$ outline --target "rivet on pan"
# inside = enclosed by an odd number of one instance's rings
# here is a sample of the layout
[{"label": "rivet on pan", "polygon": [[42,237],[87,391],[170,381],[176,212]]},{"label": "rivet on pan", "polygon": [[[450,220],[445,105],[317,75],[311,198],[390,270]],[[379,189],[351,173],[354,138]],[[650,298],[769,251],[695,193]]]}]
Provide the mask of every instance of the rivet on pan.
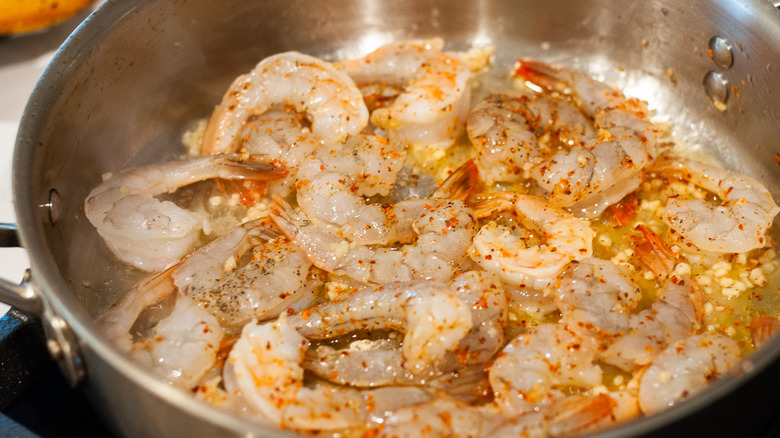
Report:
[{"label": "rivet on pan", "polygon": [[49,199],[48,203],[42,206],[48,208],[49,218],[51,224],[55,225],[61,215],[61,197],[56,189],[52,188],[49,193]]},{"label": "rivet on pan", "polygon": [[729,95],[728,86],[728,82],[722,74],[712,71],[708,71],[704,76],[703,83],[704,88],[707,95],[719,111],[724,111],[727,109],[726,102]]},{"label": "rivet on pan", "polygon": [[732,46],[726,39],[719,36],[714,36],[709,40],[708,47],[709,47],[708,54],[716,65],[722,68],[727,69],[731,67],[733,63],[733,59]]}]

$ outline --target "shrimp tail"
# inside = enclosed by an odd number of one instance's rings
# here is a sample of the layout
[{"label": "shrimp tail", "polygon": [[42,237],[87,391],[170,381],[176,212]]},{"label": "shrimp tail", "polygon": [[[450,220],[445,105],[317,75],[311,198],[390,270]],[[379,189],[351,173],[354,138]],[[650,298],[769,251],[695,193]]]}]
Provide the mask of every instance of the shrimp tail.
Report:
[{"label": "shrimp tail", "polygon": [[128,333],[143,310],[162,301],[176,290],[172,273],[179,267],[180,262],[161,272],[152,274],[144,278],[119,300],[100,316],[97,323],[106,335],[113,339],[119,339]]},{"label": "shrimp tail", "polygon": [[473,211],[476,218],[479,219],[492,216],[502,212],[513,210],[514,206],[515,198],[512,193],[503,192],[501,193],[485,193],[475,195],[469,202],[469,206]]},{"label": "shrimp tail", "polygon": [[463,200],[465,201],[475,188],[479,181],[479,171],[477,166],[473,159],[470,159],[453,172],[438,188],[432,197],[436,199],[442,199],[440,198]]},{"label": "shrimp tail", "polygon": [[595,396],[576,396],[559,401],[553,408],[550,421],[550,433],[554,436],[559,436],[571,434],[582,431],[611,414],[616,406],[616,402],[607,394],[599,394]]},{"label": "shrimp tail", "polygon": [[284,199],[277,195],[273,195],[272,202],[269,215],[270,217],[276,225],[287,238],[294,238],[298,231],[297,227],[295,225],[292,217],[293,209]]},{"label": "shrimp tail", "polygon": [[537,60],[529,59],[522,59],[518,58],[513,67],[513,74],[523,79],[528,83],[535,85],[538,88],[552,92],[557,92],[570,95],[572,91],[569,84],[573,82],[571,78],[564,77],[566,72],[565,70],[557,68],[555,66]]},{"label": "shrimp tail", "polygon": [[641,232],[643,236],[632,236],[634,251],[641,262],[659,278],[665,279],[676,265],[677,259],[675,255],[659,235],[645,225],[639,224],[635,229]]},{"label": "shrimp tail", "polygon": [[750,323],[750,327],[751,341],[756,349],[762,346],[780,331],[780,322],[777,318],[768,316],[760,316],[752,319]]},{"label": "shrimp tail", "polygon": [[220,168],[220,177],[233,180],[242,179],[256,181],[269,181],[283,178],[287,176],[289,172],[283,164],[279,163],[272,163],[260,161],[263,157],[251,154],[247,160],[236,154],[226,154],[217,159],[215,165]]}]

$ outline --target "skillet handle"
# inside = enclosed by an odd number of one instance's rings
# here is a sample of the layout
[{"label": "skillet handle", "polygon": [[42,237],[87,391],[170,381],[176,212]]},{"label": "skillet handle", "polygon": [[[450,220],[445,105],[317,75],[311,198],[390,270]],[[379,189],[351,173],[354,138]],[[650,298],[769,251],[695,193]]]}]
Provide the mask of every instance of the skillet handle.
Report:
[{"label": "skillet handle", "polygon": [[[43,314],[43,306],[42,301],[39,295],[35,290],[30,281],[30,270],[28,269],[25,274],[24,278],[19,285],[4,279],[0,279],[0,302],[2,302],[39,317]],[[20,247],[16,224],[0,223],[0,247]]]}]

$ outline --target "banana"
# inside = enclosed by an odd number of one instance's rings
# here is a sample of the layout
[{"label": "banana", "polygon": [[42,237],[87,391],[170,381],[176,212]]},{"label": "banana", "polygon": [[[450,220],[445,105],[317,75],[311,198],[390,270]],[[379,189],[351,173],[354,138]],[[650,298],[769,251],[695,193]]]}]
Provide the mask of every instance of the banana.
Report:
[{"label": "banana", "polygon": [[58,23],[71,17],[94,0],[0,0],[0,35],[6,35],[23,33],[41,29]]}]

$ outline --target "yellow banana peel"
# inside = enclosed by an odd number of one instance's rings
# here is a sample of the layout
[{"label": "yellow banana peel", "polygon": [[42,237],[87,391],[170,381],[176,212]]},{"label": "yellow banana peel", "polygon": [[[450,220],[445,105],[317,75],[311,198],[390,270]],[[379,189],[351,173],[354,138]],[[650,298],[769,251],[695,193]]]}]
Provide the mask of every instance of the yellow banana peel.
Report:
[{"label": "yellow banana peel", "polygon": [[41,29],[58,23],[71,17],[94,0],[0,0],[0,35],[18,34]]}]

